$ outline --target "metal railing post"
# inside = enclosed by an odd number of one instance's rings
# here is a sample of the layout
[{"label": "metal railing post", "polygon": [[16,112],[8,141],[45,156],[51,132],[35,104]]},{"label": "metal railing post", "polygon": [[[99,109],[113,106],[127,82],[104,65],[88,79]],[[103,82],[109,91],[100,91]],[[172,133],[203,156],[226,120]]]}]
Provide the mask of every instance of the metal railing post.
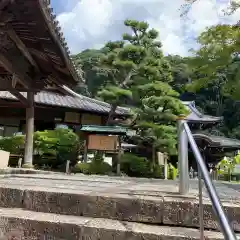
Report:
[{"label": "metal railing post", "polygon": [[[215,188],[211,179],[205,163],[196,143],[189,127],[187,123],[185,123],[187,122],[183,123],[186,134],[187,134],[188,140],[193,151],[193,153],[197,161],[198,167],[205,184],[207,190],[215,213],[221,229],[225,239],[230,240],[235,240],[237,239],[235,234],[230,224],[222,206],[220,199]],[[202,184],[202,181],[199,185],[199,187],[202,188],[201,184]],[[202,197],[200,193],[200,201]],[[203,224],[201,227],[203,230]]]},{"label": "metal railing post", "polygon": [[189,173],[188,154],[188,139],[185,131],[184,124],[187,121],[181,118],[178,121],[178,160],[179,180],[179,193],[183,195],[187,194],[189,191]]},{"label": "metal railing post", "polygon": [[200,233],[200,240],[204,240],[205,239],[204,236],[204,219],[203,202],[203,194],[202,177],[201,170],[198,164],[198,179],[199,195],[199,217]]}]

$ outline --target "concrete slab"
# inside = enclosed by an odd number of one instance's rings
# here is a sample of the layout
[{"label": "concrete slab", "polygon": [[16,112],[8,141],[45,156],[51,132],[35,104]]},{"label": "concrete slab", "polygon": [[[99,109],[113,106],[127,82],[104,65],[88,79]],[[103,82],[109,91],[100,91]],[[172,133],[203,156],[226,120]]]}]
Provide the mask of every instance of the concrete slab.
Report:
[{"label": "concrete slab", "polygon": [[[27,239],[31,240],[40,239],[69,240],[87,240],[85,239],[97,240],[101,239],[108,240],[140,240],[144,239],[153,240],[196,240],[200,238],[199,230],[195,229],[178,227],[154,226],[144,224],[119,221],[99,218],[97,219],[92,218],[68,216],[55,214],[31,212],[19,209],[2,209],[0,211],[0,239]],[[221,233],[209,231],[205,231],[205,239],[212,240],[220,240],[224,239]]]},{"label": "concrete slab", "polygon": [[[198,193],[196,181],[191,181],[191,192],[186,196],[180,196],[178,193],[178,186],[176,181],[174,181],[112,177],[90,176],[78,175],[80,176],[53,175],[9,175],[0,177],[0,194],[0,207],[17,207],[39,212],[46,212],[89,217],[106,218],[128,221],[141,222],[155,224],[162,224],[195,227],[199,227],[198,216]],[[216,187],[218,191],[230,221],[235,230],[240,232],[240,192],[220,183],[216,183]],[[206,191],[204,193],[204,223],[206,228],[211,229],[218,229],[218,225],[213,212]]]}]

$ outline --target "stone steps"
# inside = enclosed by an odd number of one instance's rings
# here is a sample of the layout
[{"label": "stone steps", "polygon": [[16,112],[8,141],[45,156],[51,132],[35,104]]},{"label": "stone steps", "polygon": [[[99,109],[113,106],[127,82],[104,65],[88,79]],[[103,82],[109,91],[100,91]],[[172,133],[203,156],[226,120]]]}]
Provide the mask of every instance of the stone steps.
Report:
[{"label": "stone steps", "polygon": [[[30,187],[9,186],[0,188],[0,207],[9,208],[16,208],[23,209],[35,212],[50,213],[83,217],[100,218],[131,222],[183,227],[199,228],[198,213],[198,201],[195,197],[165,196],[134,195],[105,192],[89,192],[89,191],[65,189],[50,187],[47,188],[34,186]],[[235,231],[240,232],[240,206],[239,202],[224,202],[224,207],[231,224]],[[218,230],[218,225],[212,209],[212,205],[205,199],[204,206],[204,225],[206,229],[213,230]]]},{"label": "stone steps", "polygon": [[[165,226],[147,225],[147,224],[113,220],[109,219],[84,217],[77,216],[61,215],[57,214],[36,212],[20,209],[0,208],[0,239],[24,239],[28,240],[37,239],[72,240],[133,240],[140,240],[144,239],[151,240],[176,240],[199,239],[199,230],[190,228],[186,228],[169,226]],[[224,239],[221,233],[210,231],[205,231],[205,239],[214,240]]]}]

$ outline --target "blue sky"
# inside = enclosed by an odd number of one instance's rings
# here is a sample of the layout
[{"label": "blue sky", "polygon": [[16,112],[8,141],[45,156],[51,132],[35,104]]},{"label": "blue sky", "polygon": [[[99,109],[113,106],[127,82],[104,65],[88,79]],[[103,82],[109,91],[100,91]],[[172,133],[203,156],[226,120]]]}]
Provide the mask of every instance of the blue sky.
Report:
[{"label": "blue sky", "polygon": [[231,16],[224,16],[221,9],[225,9],[230,0],[198,0],[189,11],[187,18],[181,18],[179,9],[184,0],[94,0],[51,0],[51,4],[56,14],[69,47],[72,53],[77,53],[87,48],[98,48],[102,47],[104,43],[110,40],[120,40],[122,33],[126,31],[123,25],[123,21],[127,18],[145,21],[149,22],[150,26],[156,28],[160,33],[160,39],[163,44],[163,50],[165,54],[178,54],[184,56],[189,54],[188,50],[195,46],[195,38],[207,27],[223,22],[236,23],[240,18],[240,10]]}]

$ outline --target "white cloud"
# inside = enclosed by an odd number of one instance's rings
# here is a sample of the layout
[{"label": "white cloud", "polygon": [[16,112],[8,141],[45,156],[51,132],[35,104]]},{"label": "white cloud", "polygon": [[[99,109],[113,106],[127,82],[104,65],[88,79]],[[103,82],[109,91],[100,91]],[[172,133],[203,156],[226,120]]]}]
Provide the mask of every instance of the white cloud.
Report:
[{"label": "white cloud", "polygon": [[165,53],[187,55],[189,49],[195,44],[193,39],[202,31],[207,27],[223,21],[228,22],[238,22],[240,10],[231,16],[223,16],[222,9],[227,6],[228,0],[200,0],[195,3],[190,10],[187,18],[181,18],[179,9],[184,0],[173,0],[169,1],[163,0],[73,0],[77,3],[71,10],[67,10],[58,16],[58,18],[69,46],[72,52],[76,53],[86,48],[97,47],[102,46],[106,41],[120,39],[124,30],[123,21],[127,18],[148,21],[151,27],[156,28],[160,33],[160,38],[163,44],[163,49]]},{"label": "white cloud", "polygon": [[193,32],[197,35],[198,35],[207,27],[218,24],[226,19],[226,16],[224,16],[223,9],[225,9],[227,5],[226,4],[225,2],[218,2],[218,4],[213,0],[200,0],[195,3],[192,8],[188,15],[189,18],[191,22],[190,26],[189,26]]},{"label": "white cloud", "polygon": [[188,50],[186,46],[184,44],[183,40],[178,36],[174,34],[171,33],[167,35],[162,42],[165,55],[166,54],[173,54],[182,55],[186,55],[188,54]]},{"label": "white cloud", "polygon": [[88,41],[90,37],[94,36],[95,37],[105,33],[103,32],[109,24],[111,24],[110,20],[112,12],[112,5],[111,0],[82,0],[77,3],[73,9],[69,12],[64,12],[58,16],[58,20],[60,23],[69,46],[72,52],[77,52],[82,49],[81,44],[82,41]]}]

